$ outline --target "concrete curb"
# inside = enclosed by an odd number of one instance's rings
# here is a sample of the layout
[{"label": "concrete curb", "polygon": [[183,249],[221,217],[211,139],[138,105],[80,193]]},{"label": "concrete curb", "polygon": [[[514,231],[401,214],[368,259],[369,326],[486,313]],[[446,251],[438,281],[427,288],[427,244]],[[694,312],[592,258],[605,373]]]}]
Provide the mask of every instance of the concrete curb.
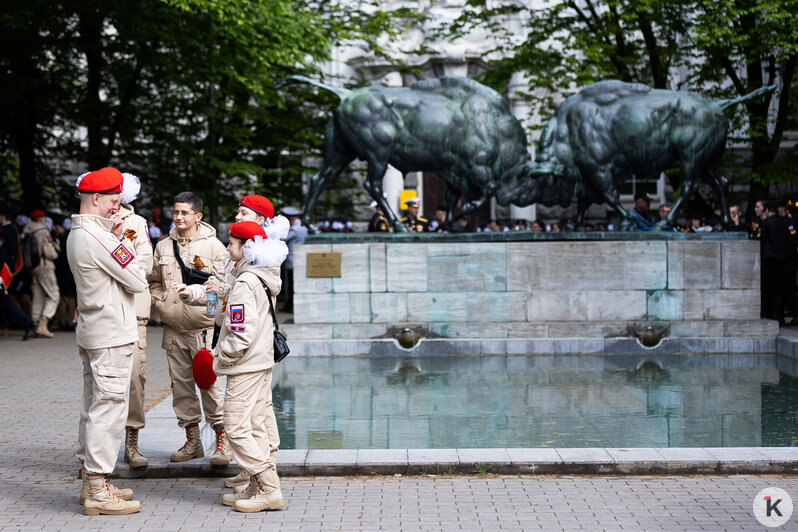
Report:
[{"label": "concrete curb", "polygon": [[[319,476],[451,474],[581,474],[586,475],[703,474],[798,474],[798,448],[567,448],[427,449],[295,450],[280,451],[278,455],[278,471],[281,476]],[[211,466],[207,458],[180,463],[170,463],[167,458],[150,458],[150,468],[133,470],[119,463],[113,477],[118,478],[217,478],[233,476],[239,471],[235,464],[222,467]]]}]

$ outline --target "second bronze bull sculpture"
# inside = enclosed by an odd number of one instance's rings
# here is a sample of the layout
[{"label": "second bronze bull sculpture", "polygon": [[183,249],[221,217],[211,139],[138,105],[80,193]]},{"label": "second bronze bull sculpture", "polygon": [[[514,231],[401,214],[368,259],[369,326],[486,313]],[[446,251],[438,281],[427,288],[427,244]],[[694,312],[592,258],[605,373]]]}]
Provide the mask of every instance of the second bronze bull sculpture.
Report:
[{"label": "second bronze bull sculpture", "polygon": [[389,163],[404,173],[412,171],[432,171],[448,183],[449,219],[461,194],[467,198],[462,213],[477,209],[490,197],[496,197],[499,204],[524,206],[533,203],[568,206],[576,196],[578,203],[577,227],[581,225],[588,205],[606,202],[626,219],[631,215],[619,202],[618,184],[634,177],[655,176],[679,162],[683,178],[682,193],[661,226],[672,225],[681,207],[697,190],[701,180],[708,182],[718,197],[725,227],[731,224],[728,209],[728,181],[720,174],[719,163],[725,148],[728,122],[722,110],[775,89],[767,86],[737,99],[711,102],[688,93],[650,88],[644,85],[610,80],[588,86],[564,101],[542,132],[537,159],[533,163],[527,151],[525,133],[502,97],[493,90],[467,78],[447,77],[422,81],[410,87],[369,87],[353,90],[334,87],[299,76],[292,76],[277,85],[302,81],[335,92],[342,99],[326,129],[322,166],[312,179],[303,221],[308,224],[318,196],[355,157],[368,162],[365,187],[397,231],[406,231],[382,195],[382,179]]},{"label": "second bronze bull sculpture", "polygon": [[673,224],[684,203],[696,193],[702,179],[709,184],[719,199],[724,228],[731,226],[728,201],[728,181],[720,173],[720,161],[725,149],[729,122],[722,112],[727,108],[773,90],[775,86],[763,87],[737,99],[711,102],[688,93],[650,88],[644,85],[610,80],[591,85],[564,100],[544,129],[539,144],[539,149],[532,173],[544,181],[537,183],[542,195],[539,201],[545,204],[567,204],[574,195],[578,200],[577,226],[581,225],[587,207],[594,203],[606,203],[628,220],[630,215],[620,204],[618,186],[633,177],[656,176],[679,162],[682,176],[682,192],[665,220],[659,222],[659,228]]}]

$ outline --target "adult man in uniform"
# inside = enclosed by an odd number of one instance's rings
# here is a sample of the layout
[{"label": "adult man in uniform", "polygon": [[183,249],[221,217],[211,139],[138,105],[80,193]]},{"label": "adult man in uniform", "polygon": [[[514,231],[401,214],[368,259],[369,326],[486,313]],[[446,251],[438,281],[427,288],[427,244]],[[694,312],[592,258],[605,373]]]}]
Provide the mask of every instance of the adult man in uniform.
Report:
[{"label": "adult man in uniform", "polygon": [[26,238],[31,238],[39,257],[39,263],[31,269],[33,298],[32,303],[32,320],[38,324],[35,333],[39,337],[52,338],[55,336],[48,330],[47,324],[57,310],[60,295],[55,273],[55,261],[58,257],[59,251],[58,244],[54,242],[50,233],[44,223],[46,213],[42,210],[33,210],[30,214],[31,221],[26,224],[23,230]]},{"label": "adult man in uniform", "polygon": [[[144,405],[146,376],[145,372],[147,337],[147,325],[150,316],[151,298],[149,288],[135,295],[138,339],[135,344],[134,360],[132,370],[129,398],[129,408],[126,426],[124,459],[133,468],[148,467],[148,461],[138,449],[138,433],[145,425]],[[123,221],[123,234],[132,242],[138,262],[147,276],[153,271],[153,249],[148,233],[148,223],[143,217],[135,213],[134,209],[130,204],[137,198],[141,185],[137,177],[128,173],[123,173],[124,182],[120,209],[118,215]]]},{"label": "adult man in uniform", "polygon": [[121,173],[113,168],[104,168],[81,176],[77,184],[80,195],[80,212],[72,217],[72,230],[67,240],[67,257],[77,288],[79,317],[76,330],[76,339],[83,364],[84,389],[79,429],[77,458],[82,462],[83,485],[80,493],[85,515],[136,513],[141,509],[141,503],[132,500],[133,490],[119,490],[107,482],[107,475],[113,471],[123,437],[128,405],[128,393],[135,341],[137,337],[134,294],[143,292],[148,284],[135,256],[131,242],[123,236],[123,222],[115,215],[119,207],[123,179]]},{"label": "adult man in uniform", "polygon": [[393,232],[393,228],[389,224],[384,214],[376,201],[371,201],[370,207],[374,208],[375,212],[370,221],[368,227],[368,232]]},{"label": "adult man in uniform", "polygon": [[149,277],[152,301],[164,324],[162,347],[166,350],[173,394],[173,406],[179,425],[186,433],[186,443],[169,457],[171,461],[180,462],[204,456],[199,427],[203,412],[206,421],[216,431],[216,445],[211,461],[211,465],[227,465],[232,458],[223,426],[223,392],[220,382],[216,381],[209,389],[200,390],[201,402],[197,395],[192,369],[193,356],[201,349],[211,347],[213,333],[214,317],[207,315],[201,307],[185,305],[174,288],[183,282],[183,273],[178,256],[187,270],[198,270],[218,276],[222,273],[222,264],[227,254],[225,247],[216,237],[216,229],[202,221],[203,201],[194,192],[183,192],[174,197],[173,218],[175,227],[170,230],[169,236],[158,243],[155,250],[153,269]]},{"label": "adult man in uniform", "polygon": [[405,203],[407,208],[407,215],[399,220],[406,226],[410,232],[427,232],[429,229],[429,223],[427,219],[418,216],[419,210],[419,203],[420,201],[418,197],[408,199]]}]

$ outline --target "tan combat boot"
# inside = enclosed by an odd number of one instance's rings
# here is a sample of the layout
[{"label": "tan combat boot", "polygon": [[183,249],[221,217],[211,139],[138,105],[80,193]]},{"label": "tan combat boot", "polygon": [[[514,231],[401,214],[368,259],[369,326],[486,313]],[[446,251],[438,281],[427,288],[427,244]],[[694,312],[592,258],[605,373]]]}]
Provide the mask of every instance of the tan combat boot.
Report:
[{"label": "tan combat boot", "polygon": [[223,425],[220,424],[213,427],[216,433],[216,446],[213,454],[210,460],[211,465],[218,466],[228,465],[233,457]]},{"label": "tan combat boot", "polygon": [[[134,495],[133,490],[128,488],[118,488],[108,482],[106,477],[106,484],[110,492],[115,496],[124,501],[128,501],[132,499]],[[79,500],[79,504],[83,505],[89,492],[88,475],[91,475],[84,470],[86,469],[81,469],[82,485]]]},{"label": "tan combat boot", "polygon": [[224,494],[222,498],[222,504],[229,506],[234,507],[236,501],[250,498],[258,494],[258,484],[252,479],[255,477],[249,477],[250,481],[248,484],[233,488],[233,493]]},{"label": "tan combat boot", "polygon": [[170,461],[175,462],[180,462],[189,460],[195,458],[200,458],[204,456],[204,451],[202,447],[202,443],[200,437],[200,431],[197,423],[193,423],[185,427],[186,435],[186,443],[177,451],[170,455]]},{"label": "tan combat boot", "polygon": [[83,504],[83,514],[92,516],[101,515],[125,515],[135,513],[141,510],[141,505],[139,501],[126,501],[121,499],[112,493],[107,482],[106,476],[102,474],[85,473],[83,477],[87,479],[88,489],[88,493]]},{"label": "tan combat boot", "polygon": [[52,338],[55,336],[47,329],[48,319],[43,317],[39,321],[35,333],[38,336],[48,338]]},{"label": "tan combat boot", "polygon": [[[233,477],[229,477],[224,480],[224,486],[230,488],[242,488],[235,492],[240,492],[248,486],[250,482],[250,476],[246,471],[242,470],[239,474]],[[271,450],[268,461],[276,470],[276,458],[277,450]],[[276,487],[280,488],[279,479]]]},{"label": "tan combat boot", "polygon": [[236,500],[233,507],[237,511],[249,513],[265,510],[274,510],[284,505],[285,503],[280,489],[276,487],[278,480],[276,471],[271,467],[265,471],[251,478],[257,484],[258,492],[249,498]]},{"label": "tan combat boot", "polygon": [[129,464],[131,469],[143,468],[148,467],[148,462],[147,458],[143,456],[138,447],[138,437],[139,429],[131,428],[126,428],[125,448],[124,459]]},{"label": "tan combat boot", "polygon": [[250,481],[250,475],[246,471],[242,470],[239,474],[233,477],[229,477],[224,480],[224,486],[230,488],[234,488],[242,486],[247,487]]},{"label": "tan combat boot", "polygon": [[273,479],[278,490],[281,488],[280,480],[277,474],[276,469],[276,458],[277,450],[272,450],[269,457],[268,462],[272,465],[271,471],[273,471]]}]

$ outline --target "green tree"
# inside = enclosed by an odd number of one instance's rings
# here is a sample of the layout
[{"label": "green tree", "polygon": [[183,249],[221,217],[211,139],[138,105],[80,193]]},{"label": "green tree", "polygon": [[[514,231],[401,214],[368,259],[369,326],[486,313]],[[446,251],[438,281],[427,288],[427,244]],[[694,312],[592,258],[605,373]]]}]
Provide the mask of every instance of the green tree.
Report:
[{"label": "green tree", "polygon": [[120,0],[116,2],[64,0],[58,3],[31,0],[23,4],[4,2],[2,18],[10,31],[0,33],[0,58],[3,86],[13,88],[3,94],[0,133],[0,156],[12,175],[3,180],[12,183],[13,169],[18,168],[23,203],[28,206],[74,201],[72,185],[60,178],[71,170],[64,163],[75,162],[92,170],[111,163],[140,175],[151,205],[167,204],[174,193],[190,188],[204,195],[212,217],[240,191],[255,190],[268,193],[279,203],[297,202],[301,195],[302,161],[319,146],[324,119],[313,103],[328,96],[303,92],[304,99],[285,100],[272,86],[275,80],[298,71],[313,73],[313,65],[328,59],[332,45],[357,38],[379,50],[373,36],[395,16],[366,3],[350,8],[324,1],[306,2],[287,0]]}]

